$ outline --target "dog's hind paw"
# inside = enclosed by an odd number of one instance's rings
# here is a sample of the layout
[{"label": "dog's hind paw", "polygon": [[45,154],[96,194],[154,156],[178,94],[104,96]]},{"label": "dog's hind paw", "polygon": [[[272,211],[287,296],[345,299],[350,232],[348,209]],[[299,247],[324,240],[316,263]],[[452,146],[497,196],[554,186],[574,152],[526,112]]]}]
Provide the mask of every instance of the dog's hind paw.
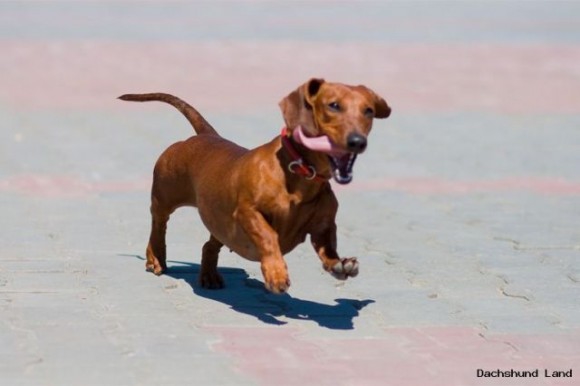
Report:
[{"label": "dog's hind paw", "polygon": [[343,258],[338,262],[331,268],[330,273],[337,279],[341,280],[345,280],[349,277],[357,277],[359,270],[359,264],[356,257],[350,258]]},{"label": "dog's hind paw", "polygon": [[200,274],[199,279],[199,283],[202,288],[209,289],[220,289],[224,288],[224,281],[222,277],[216,270],[215,272],[205,272]]},{"label": "dog's hind paw", "polygon": [[158,276],[159,276],[166,272],[167,268],[165,265],[162,265],[158,263],[147,263],[146,266],[146,271],[151,272]]}]

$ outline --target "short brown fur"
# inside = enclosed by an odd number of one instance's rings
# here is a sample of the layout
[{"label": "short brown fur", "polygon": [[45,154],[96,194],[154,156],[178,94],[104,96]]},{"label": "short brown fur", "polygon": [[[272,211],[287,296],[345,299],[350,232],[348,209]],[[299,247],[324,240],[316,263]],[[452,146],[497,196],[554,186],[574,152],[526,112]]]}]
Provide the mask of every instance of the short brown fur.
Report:
[{"label": "short brown fur", "polygon": [[[151,197],[152,228],[146,254],[146,269],[158,275],[167,270],[165,236],[168,219],[177,208],[184,206],[197,206],[201,218],[210,233],[210,238],[203,247],[199,282],[204,288],[221,288],[225,284],[217,269],[218,255],[223,245],[247,259],[260,262],[266,288],[275,293],[284,293],[290,285],[288,271],[283,256],[305,241],[307,234],[326,271],[343,280],[358,275],[358,263],[356,258],[340,258],[336,250],[336,227],[335,220],[338,204],[328,181],[331,177],[331,167],[327,156],[295,144],[305,160],[314,167],[323,181],[308,180],[289,171],[287,166],[291,159],[283,147],[280,136],[252,150],[248,150],[222,138],[208,122],[192,107],[180,99],[168,94],[125,94],[118,99],[132,101],[163,101],[179,109],[191,123],[198,135],[172,145],[164,151],[155,165]],[[326,135],[336,144],[343,146],[349,133],[356,132],[366,137],[370,131],[373,118],[386,118],[391,112],[385,100],[366,87],[329,83],[321,79],[312,79],[280,101],[280,105],[287,127],[292,130],[300,124],[310,136]],[[338,101],[343,108],[341,112],[331,111],[325,106],[332,101]]]}]

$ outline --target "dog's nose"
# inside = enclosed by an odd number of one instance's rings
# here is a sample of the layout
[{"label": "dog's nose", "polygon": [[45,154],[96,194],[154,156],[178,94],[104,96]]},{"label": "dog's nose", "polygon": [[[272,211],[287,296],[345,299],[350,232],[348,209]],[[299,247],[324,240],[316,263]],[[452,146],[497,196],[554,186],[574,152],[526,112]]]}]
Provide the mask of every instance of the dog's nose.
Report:
[{"label": "dog's nose", "polygon": [[365,150],[367,145],[367,141],[366,137],[360,134],[356,133],[352,133],[348,135],[347,140],[347,149],[352,152],[357,153],[361,153]]}]

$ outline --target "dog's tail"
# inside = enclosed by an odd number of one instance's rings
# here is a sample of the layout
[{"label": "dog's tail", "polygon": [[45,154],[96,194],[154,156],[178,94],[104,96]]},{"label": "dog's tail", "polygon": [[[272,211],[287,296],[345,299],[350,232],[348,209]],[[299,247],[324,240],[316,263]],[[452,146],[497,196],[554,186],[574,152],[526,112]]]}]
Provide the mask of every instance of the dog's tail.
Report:
[{"label": "dog's tail", "polygon": [[209,124],[197,110],[186,102],[179,98],[170,94],[162,93],[149,93],[145,94],[126,94],[118,97],[118,99],[126,101],[136,101],[140,102],[151,101],[161,101],[170,104],[179,110],[191,124],[197,134],[202,134],[219,135],[215,129]]}]

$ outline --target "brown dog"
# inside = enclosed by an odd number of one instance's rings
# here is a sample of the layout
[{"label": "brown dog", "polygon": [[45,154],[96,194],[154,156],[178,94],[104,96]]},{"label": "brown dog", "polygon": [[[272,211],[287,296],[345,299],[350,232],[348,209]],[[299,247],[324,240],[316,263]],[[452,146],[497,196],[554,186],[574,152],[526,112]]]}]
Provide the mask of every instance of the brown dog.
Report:
[{"label": "brown dog", "polygon": [[193,126],[198,135],[172,145],[161,155],[155,166],[151,197],[152,226],[147,252],[146,269],[160,276],[166,269],[166,248],[165,241],[166,225],[172,212],[182,206],[196,206],[211,238],[203,245],[200,278],[201,285],[206,288],[223,288],[223,280],[217,269],[218,255],[223,245],[247,259],[260,262],[267,289],[275,293],[284,293],[291,284],[283,256],[304,241],[308,233],[325,270],[341,280],[358,275],[358,263],[356,258],[340,258],[336,251],[336,234],[335,215],[339,206],[328,181],[333,177],[338,183],[349,183],[352,177],[352,169],[356,155],[365,150],[373,118],[387,118],[391,111],[385,100],[366,87],[329,83],[321,79],[312,79],[279,102],[288,129],[271,141],[252,150],[245,149],[221,137],[215,130],[194,108],[175,96],[160,93],[122,95],[119,99],[130,101],[163,101],[179,109]]}]

